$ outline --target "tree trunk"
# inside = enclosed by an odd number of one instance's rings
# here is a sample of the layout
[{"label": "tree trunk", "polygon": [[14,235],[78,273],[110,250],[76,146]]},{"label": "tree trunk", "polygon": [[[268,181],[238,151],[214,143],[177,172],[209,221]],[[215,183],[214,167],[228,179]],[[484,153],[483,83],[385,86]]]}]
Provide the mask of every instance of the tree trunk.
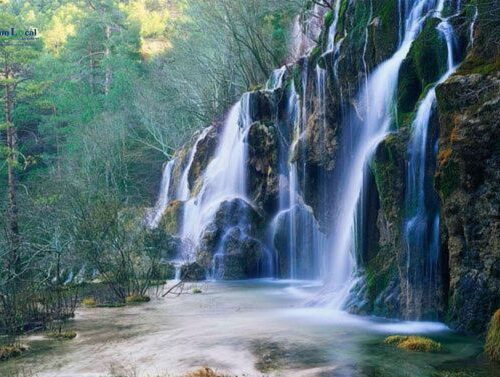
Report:
[{"label": "tree trunk", "polygon": [[17,133],[12,120],[12,114],[14,103],[13,88],[13,84],[9,83],[10,75],[9,65],[5,65],[4,70],[4,76],[6,80],[5,89],[5,112],[7,153],[8,187],[7,220],[7,226],[10,245],[10,251],[8,261],[8,268],[10,272],[15,277],[19,272],[19,264],[20,258],[19,254],[20,244],[18,216],[17,199],[17,175],[16,171],[17,159]]},{"label": "tree trunk", "polygon": [[111,72],[109,66],[109,57],[110,55],[109,42],[111,35],[111,29],[109,25],[106,25],[105,30],[106,37],[105,54],[105,66],[106,64],[105,73],[104,92],[106,96],[108,95],[110,86],[111,78]]}]

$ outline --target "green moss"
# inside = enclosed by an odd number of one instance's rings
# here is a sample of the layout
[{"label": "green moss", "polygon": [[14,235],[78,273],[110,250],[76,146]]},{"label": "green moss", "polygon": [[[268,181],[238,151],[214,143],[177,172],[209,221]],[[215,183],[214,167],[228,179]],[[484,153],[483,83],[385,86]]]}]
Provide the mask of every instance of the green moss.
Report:
[{"label": "green moss", "polygon": [[486,341],[485,346],[485,351],[489,358],[494,361],[500,362],[500,308],[495,313],[492,318],[488,329]]},{"label": "green moss", "polygon": [[148,302],[150,301],[150,297],[145,295],[131,295],[126,297],[125,301],[127,304],[131,304]]},{"label": "green moss", "polygon": [[416,115],[416,111],[404,112],[398,111],[397,116],[397,125],[398,129],[410,127],[414,120]]},{"label": "green moss", "polygon": [[412,59],[406,59],[402,64],[400,69],[399,76],[397,97],[398,111],[403,112],[412,112],[415,108],[417,102],[422,89],[422,83],[415,66],[415,61]]},{"label": "green moss", "polygon": [[67,340],[74,339],[77,335],[78,334],[74,331],[69,330],[71,331],[55,332],[51,332],[46,334],[47,337],[52,339],[59,340]]},{"label": "green moss", "polygon": [[480,56],[473,54],[469,54],[464,61],[457,70],[456,74],[460,75],[477,74],[481,74],[486,75],[500,71],[500,57],[496,57],[495,59],[486,59]]},{"label": "green moss", "polygon": [[441,75],[447,70],[447,47],[442,35],[436,28],[441,21],[438,19],[431,19],[426,22],[421,33],[412,45],[410,52],[411,57],[414,59],[417,71],[423,87],[438,80]]},{"label": "green moss", "polygon": [[11,344],[9,345],[4,345],[0,346],[0,361],[2,360],[6,360],[15,357],[20,356],[24,351],[28,350],[28,347],[23,345],[17,344]]},{"label": "green moss", "polygon": [[325,14],[324,18],[324,22],[325,28],[327,31],[333,22],[334,16],[332,11],[330,10]]},{"label": "green moss", "polygon": [[320,57],[322,53],[322,49],[320,45],[319,44],[314,47],[309,56],[310,63],[311,65],[315,65]]},{"label": "green moss", "polygon": [[392,278],[397,274],[397,270],[394,259],[389,257],[382,249],[377,256],[370,261],[367,265],[365,278],[366,278],[367,297],[371,303],[375,302],[376,298],[386,289]]},{"label": "green moss", "polygon": [[426,337],[414,336],[408,336],[394,335],[386,338],[384,341],[385,344],[394,345],[398,348],[408,351],[427,352],[438,352],[442,350],[442,345],[438,342]]},{"label": "green moss", "polygon": [[370,166],[373,174],[381,202],[381,206],[385,214],[390,218],[396,220],[400,217],[401,198],[403,187],[402,179],[404,166],[404,154],[406,150],[406,133],[403,133],[402,131],[388,135],[386,139],[379,145],[374,158]]},{"label": "green moss", "polygon": [[192,293],[195,294],[201,294],[202,292],[203,291],[199,288],[196,287],[192,289]]},{"label": "green moss", "polygon": [[302,68],[298,65],[295,65],[293,68],[292,74],[292,78],[295,88],[295,89],[299,94],[302,90],[301,69]]},{"label": "green moss", "polygon": [[454,160],[449,160],[441,167],[440,172],[436,177],[436,184],[441,194],[444,199],[449,197],[460,185],[460,177],[458,164]]}]

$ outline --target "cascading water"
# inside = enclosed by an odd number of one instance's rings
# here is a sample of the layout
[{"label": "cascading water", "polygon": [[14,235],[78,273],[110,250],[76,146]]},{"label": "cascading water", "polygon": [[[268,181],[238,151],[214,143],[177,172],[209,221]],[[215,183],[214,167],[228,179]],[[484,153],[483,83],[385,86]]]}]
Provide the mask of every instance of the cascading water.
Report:
[{"label": "cascading water", "polygon": [[370,76],[359,97],[358,104],[365,104],[366,108],[356,110],[351,119],[350,125],[351,131],[344,133],[341,153],[339,157],[340,174],[337,188],[336,207],[330,245],[332,252],[330,284],[336,293],[335,298],[329,303],[332,307],[341,308],[354,282],[356,242],[360,237],[357,233],[357,218],[360,212],[359,205],[363,190],[368,162],[377,146],[386,136],[391,125],[394,95],[398,80],[398,75],[401,64],[407,55],[413,42],[418,34],[430,8],[434,6],[436,2],[429,0],[418,0],[413,2],[405,18],[402,41],[398,49],[391,58],[379,65]]},{"label": "cascading water", "polygon": [[169,195],[170,186],[171,178],[171,174],[175,163],[175,159],[171,159],[165,166],[163,170],[162,177],[160,185],[160,189],[157,201],[154,207],[149,214],[146,219],[146,224],[148,228],[153,229],[157,227],[167,207],[170,200]]},{"label": "cascading water", "polygon": [[[308,115],[306,101],[308,100],[307,69],[302,74],[301,84],[302,90],[300,98],[292,81],[287,93],[286,120],[286,128],[292,130],[289,142],[285,141],[280,145],[279,210],[271,225],[271,231],[273,240],[277,253],[278,276],[294,279],[317,279],[324,275],[323,264],[325,237],[319,229],[319,225],[314,216],[312,209],[304,202],[303,195],[305,191],[305,176],[306,170],[303,149],[305,127]],[[317,72],[321,80],[319,91],[324,93],[324,86],[326,71],[322,70]],[[324,97],[320,102],[320,106],[324,106]],[[304,64],[307,66],[307,59]]]},{"label": "cascading water", "polygon": [[335,48],[335,39],[337,31],[337,27],[339,18],[341,2],[340,0],[337,0],[333,11],[333,19],[332,23],[329,28],[327,46],[328,51],[333,51]]},{"label": "cascading water", "polygon": [[236,103],[230,111],[224,123],[224,130],[215,154],[204,173],[202,186],[198,195],[191,198],[185,203],[184,212],[180,235],[183,241],[190,246],[184,256],[189,260],[194,259],[193,246],[197,244],[204,228],[213,217],[220,203],[225,200],[235,198],[241,198],[246,200],[246,172],[247,148],[246,137],[251,125],[251,118],[249,112],[249,94],[245,94],[238,103]]},{"label": "cascading water", "polygon": [[265,88],[267,90],[272,91],[282,87],[283,78],[286,71],[286,66],[282,66],[282,67],[273,71],[270,78],[269,79],[266,83]]},{"label": "cascading water", "polygon": [[177,192],[177,199],[184,201],[188,200],[190,196],[189,177],[189,173],[191,169],[192,164],[197,151],[198,145],[206,136],[210,131],[213,127],[207,127],[202,130],[200,135],[196,141],[190,153],[189,158],[187,165],[182,174],[181,178]]},{"label": "cascading water", "polygon": [[[434,314],[431,308],[423,308],[423,302],[432,303],[439,302],[436,298],[438,294],[438,272],[440,247],[439,230],[439,201],[436,193],[433,188],[433,175],[428,173],[436,159],[437,145],[433,148],[433,153],[428,153],[428,147],[432,147],[432,135],[428,135],[431,118],[436,102],[436,86],[445,81],[454,71],[455,67],[453,55],[454,34],[453,29],[448,20],[441,18],[441,23],[436,27],[444,37],[447,47],[447,70],[434,86],[429,90],[419,106],[412,127],[413,133],[408,152],[409,157],[405,199],[405,205],[406,219],[404,229],[407,256],[406,273],[406,314],[414,318],[420,318],[424,315],[428,316]],[[443,0],[437,8],[439,18],[443,7]],[[423,312],[425,310],[430,311],[429,315]]]}]

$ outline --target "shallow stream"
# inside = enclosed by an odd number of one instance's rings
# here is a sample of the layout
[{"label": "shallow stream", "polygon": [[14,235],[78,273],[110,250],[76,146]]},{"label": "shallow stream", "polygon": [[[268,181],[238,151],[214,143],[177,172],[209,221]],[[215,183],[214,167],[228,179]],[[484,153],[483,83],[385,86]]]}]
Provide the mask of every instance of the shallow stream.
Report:
[{"label": "shallow stream", "polygon": [[[77,339],[66,341],[49,341],[38,335],[22,340],[31,347],[25,355],[0,364],[0,376],[81,377],[107,376],[114,370],[115,375],[138,376],[178,376],[202,366],[207,366],[229,375],[253,376],[434,376],[439,370],[465,373],[452,376],[497,376],[494,366],[487,363],[482,355],[482,344],[474,338],[459,336],[440,323],[420,322],[400,322],[355,316],[322,308],[307,307],[320,290],[320,286],[313,282],[254,280],[256,281],[204,283],[196,285],[203,291],[199,294],[193,294],[189,286],[180,297],[156,298],[145,304],[115,308],[79,309],[70,327],[78,332]],[[432,354],[405,351],[383,344],[384,337],[394,334],[421,334],[439,341],[444,345],[444,352]],[[448,377],[453,375],[439,374]]]}]

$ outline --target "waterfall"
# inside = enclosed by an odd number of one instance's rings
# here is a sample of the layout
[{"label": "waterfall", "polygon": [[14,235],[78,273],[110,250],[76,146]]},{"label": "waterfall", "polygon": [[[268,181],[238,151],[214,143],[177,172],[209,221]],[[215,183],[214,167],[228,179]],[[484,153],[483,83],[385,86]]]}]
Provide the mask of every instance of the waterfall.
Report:
[{"label": "waterfall", "polygon": [[345,132],[343,136],[343,146],[339,158],[339,163],[341,167],[337,190],[336,205],[330,246],[332,255],[330,268],[331,272],[330,284],[336,292],[336,296],[330,305],[337,308],[341,308],[354,281],[356,240],[361,238],[357,233],[356,226],[360,211],[359,204],[363,192],[367,166],[369,161],[378,144],[385,138],[391,126],[394,95],[397,86],[399,69],[420,29],[426,17],[427,8],[435,3],[429,0],[419,0],[413,2],[409,13],[406,17],[402,42],[393,56],[378,66],[369,77],[359,96],[358,104],[366,104],[366,108],[356,110],[350,123],[351,132]]},{"label": "waterfall", "polygon": [[187,244],[188,249],[184,257],[191,261],[194,257],[194,252],[193,248],[198,242],[203,230],[212,219],[220,203],[227,199],[238,197],[246,200],[246,172],[247,150],[246,138],[251,125],[251,121],[249,105],[250,98],[248,92],[242,96],[241,100],[234,105],[228,114],[224,124],[224,129],[215,154],[206,169],[202,178],[202,186],[198,194],[190,199],[185,203],[180,235],[182,240]]},{"label": "waterfall", "polygon": [[177,199],[184,201],[188,200],[190,196],[189,179],[189,173],[191,169],[192,164],[197,151],[198,145],[201,141],[205,139],[206,136],[213,127],[208,127],[203,129],[201,133],[190,152],[188,162],[182,174],[177,192]]},{"label": "waterfall", "polygon": [[[447,70],[435,85],[431,87],[419,105],[412,127],[413,132],[408,151],[409,158],[405,198],[405,213],[404,235],[406,246],[407,259],[406,268],[406,312],[415,317],[421,317],[424,298],[428,302],[436,302],[435,298],[438,293],[438,266],[440,249],[439,228],[439,201],[433,187],[432,175],[429,174],[429,165],[435,163],[437,150],[437,144],[430,157],[427,149],[431,142],[428,132],[432,114],[436,103],[436,86],[443,82],[454,72],[455,66],[453,55],[454,32],[447,19],[442,19],[437,28],[444,37],[447,45]],[[442,5],[438,10],[440,15],[442,9]],[[420,259],[424,252],[424,260]],[[422,286],[422,289],[415,289]]]},{"label": "waterfall", "polygon": [[171,176],[172,171],[175,163],[175,159],[171,159],[165,166],[163,170],[162,177],[160,185],[160,189],[157,201],[154,207],[148,215],[146,219],[146,226],[151,229],[153,229],[157,227],[167,207],[170,200],[169,195]]},{"label": "waterfall", "polygon": [[331,25],[330,26],[328,34],[327,46],[327,50],[329,51],[333,51],[335,47],[335,39],[337,31],[337,28],[340,10],[341,2],[343,1],[339,0],[336,0],[335,6],[333,12],[333,20]]},{"label": "waterfall", "polygon": [[270,78],[269,79],[266,83],[265,88],[267,90],[272,91],[282,87],[283,78],[286,71],[286,66],[282,66],[282,67],[273,71]]},{"label": "waterfall", "polygon": [[477,20],[478,14],[478,8],[479,7],[475,6],[475,12],[472,21],[470,25],[469,33],[470,47],[473,47],[474,45],[474,30],[475,24]]}]

